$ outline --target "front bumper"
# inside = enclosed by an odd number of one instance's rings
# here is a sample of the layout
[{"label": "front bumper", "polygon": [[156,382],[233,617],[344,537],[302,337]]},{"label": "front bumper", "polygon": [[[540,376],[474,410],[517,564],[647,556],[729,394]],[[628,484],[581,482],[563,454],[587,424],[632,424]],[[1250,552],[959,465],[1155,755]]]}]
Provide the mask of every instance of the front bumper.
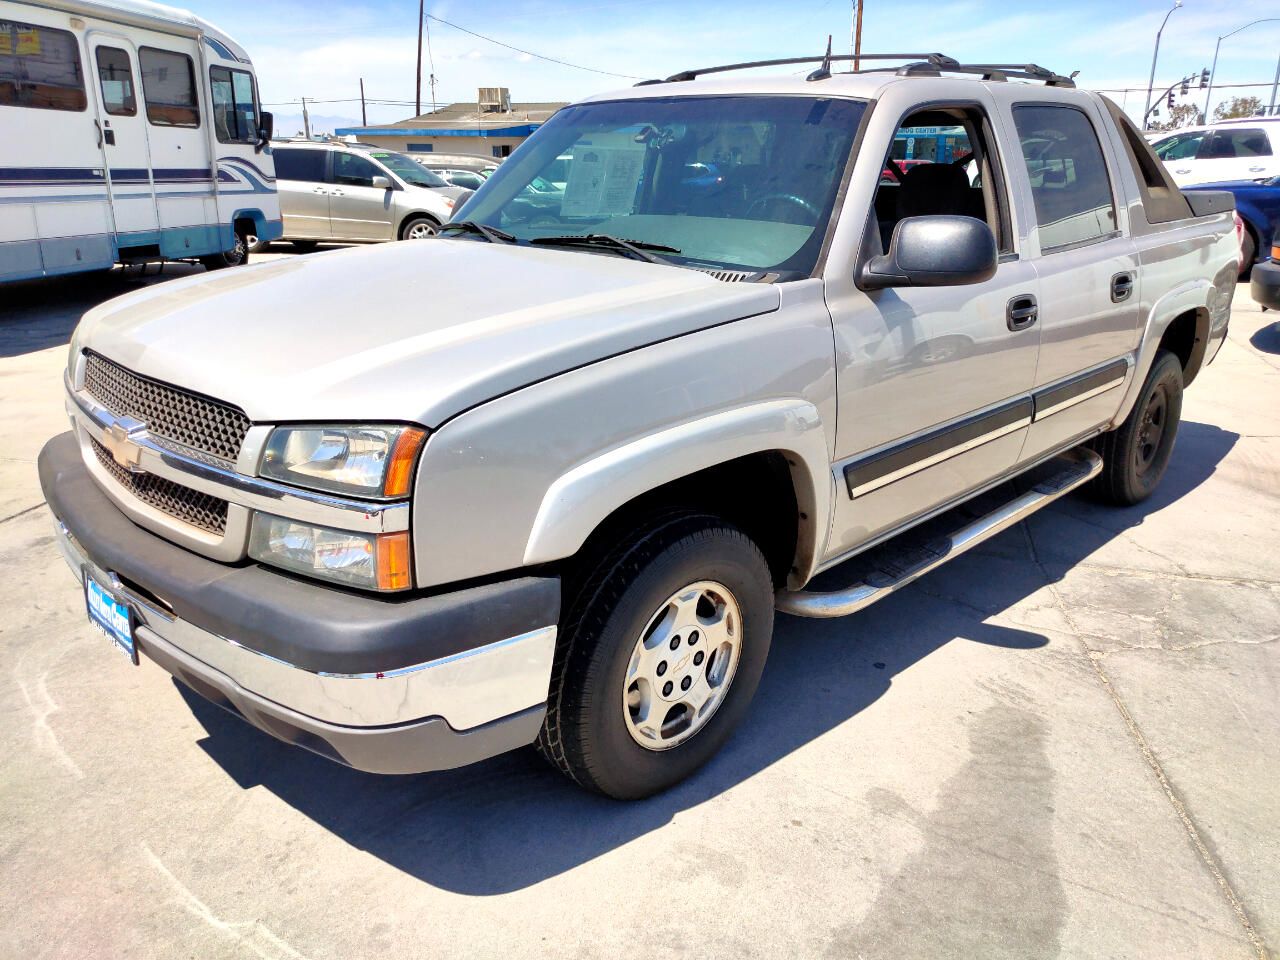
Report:
[{"label": "front bumper", "polygon": [[1273,309],[1280,310],[1280,263],[1273,261],[1256,263],[1252,270],[1251,289],[1251,295],[1254,300],[1263,306]]},{"label": "front bumper", "polygon": [[58,546],[77,577],[88,567],[132,606],[137,617],[136,640],[140,652],[211,701],[234,712],[274,736],[353,767],[378,773],[413,773],[459,766],[533,742],[543,719],[555,643],[560,584],[553,578],[523,578],[440,595],[396,598],[363,595],[302,580],[256,565],[232,566],[198,556],[133,524],[90,477],[74,435],[65,433],[45,444],[39,463],[42,488],[56,519]]}]

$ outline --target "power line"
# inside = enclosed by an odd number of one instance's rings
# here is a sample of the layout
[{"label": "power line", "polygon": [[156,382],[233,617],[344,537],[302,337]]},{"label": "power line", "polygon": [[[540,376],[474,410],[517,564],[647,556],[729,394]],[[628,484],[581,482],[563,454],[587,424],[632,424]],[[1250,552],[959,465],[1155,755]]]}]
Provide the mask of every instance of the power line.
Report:
[{"label": "power line", "polygon": [[463,27],[428,13],[426,18],[451,27],[462,32],[502,47],[534,58],[585,71],[608,76],[631,80],[641,80],[645,78],[602,70],[571,63],[563,60],[538,54],[506,43]]}]

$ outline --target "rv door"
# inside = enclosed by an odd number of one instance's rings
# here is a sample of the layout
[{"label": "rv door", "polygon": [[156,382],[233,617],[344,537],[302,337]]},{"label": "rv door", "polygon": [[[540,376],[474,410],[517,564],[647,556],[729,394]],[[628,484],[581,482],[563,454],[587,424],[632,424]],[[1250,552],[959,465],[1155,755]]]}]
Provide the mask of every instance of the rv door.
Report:
[{"label": "rv door", "polygon": [[108,185],[118,244],[123,258],[129,258],[129,248],[159,245],[159,225],[147,126],[139,83],[138,55],[135,46],[124,37],[91,30],[87,37],[90,61],[87,72],[94,91],[108,173]]}]

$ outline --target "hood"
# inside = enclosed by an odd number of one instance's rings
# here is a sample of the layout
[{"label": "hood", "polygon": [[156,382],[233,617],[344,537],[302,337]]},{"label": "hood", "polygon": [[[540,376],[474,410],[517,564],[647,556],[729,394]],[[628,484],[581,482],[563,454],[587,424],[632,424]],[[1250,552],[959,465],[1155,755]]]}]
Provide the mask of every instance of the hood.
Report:
[{"label": "hood", "polygon": [[777,309],[780,294],[774,285],[723,282],[697,271],[581,251],[519,247],[455,239],[383,244],[297,257],[161,283],[105,303],[86,314],[77,333],[79,344],[139,373],[237,405],[254,421],[408,421],[434,427],[458,412],[528,384],[604,358],[676,336]]}]

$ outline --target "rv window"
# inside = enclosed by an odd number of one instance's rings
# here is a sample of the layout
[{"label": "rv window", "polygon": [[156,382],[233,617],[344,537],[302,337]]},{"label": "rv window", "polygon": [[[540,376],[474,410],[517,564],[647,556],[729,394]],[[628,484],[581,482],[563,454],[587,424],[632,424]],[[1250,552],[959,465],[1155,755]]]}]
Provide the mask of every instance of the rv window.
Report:
[{"label": "rv window", "polygon": [[136,99],[130,61],[126,51],[110,47],[99,47],[96,51],[96,59],[104,106],[107,114],[121,116],[135,116],[137,112]]},{"label": "rv window", "polygon": [[143,47],[139,53],[148,120],[154,125],[167,126],[199,127],[200,119],[196,96],[196,82],[191,58],[179,53]]},{"label": "rv window", "polygon": [[87,105],[81,62],[76,37],[68,31],[13,21],[0,20],[0,105],[54,110],[83,111]]},{"label": "rv window", "polygon": [[258,122],[252,75],[246,71],[215,66],[210,68],[210,75],[214,122],[217,139],[225,143],[257,143]]}]

